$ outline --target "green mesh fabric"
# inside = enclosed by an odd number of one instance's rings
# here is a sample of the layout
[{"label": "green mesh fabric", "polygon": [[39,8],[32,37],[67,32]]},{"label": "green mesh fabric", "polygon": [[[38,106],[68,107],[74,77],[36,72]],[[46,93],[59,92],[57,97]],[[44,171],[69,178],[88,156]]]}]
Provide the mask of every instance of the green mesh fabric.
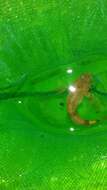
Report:
[{"label": "green mesh fabric", "polygon": [[[107,97],[107,28],[107,0],[102,0],[91,1],[83,0],[26,0],[0,0],[0,190],[107,190]],[[79,108],[80,115],[87,118],[102,119],[97,125],[88,128],[83,126],[78,126],[73,123],[67,115],[66,104],[67,91],[64,92],[63,89],[76,80],[81,74],[88,72],[92,73],[93,79],[93,87],[91,92],[94,96],[94,101],[91,106],[86,98],[84,102]],[[66,71],[71,68],[73,71],[71,76]]]}]

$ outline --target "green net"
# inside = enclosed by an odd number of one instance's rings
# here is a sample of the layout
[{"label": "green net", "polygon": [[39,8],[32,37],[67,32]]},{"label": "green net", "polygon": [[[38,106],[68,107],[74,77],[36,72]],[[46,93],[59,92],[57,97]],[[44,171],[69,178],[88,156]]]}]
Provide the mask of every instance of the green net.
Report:
[{"label": "green net", "polygon": [[[107,45],[107,3],[105,0],[99,1],[100,0],[93,1],[61,0],[35,0],[21,1],[7,0],[5,1],[1,0],[0,3],[0,190],[91,190],[107,190],[107,142],[106,138],[107,134]],[[85,73],[91,73],[92,77],[92,82],[90,92],[92,96],[91,100],[86,96],[78,107],[78,112],[81,117],[88,120],[94,119],[99,121],[95,125],[88,127],[75,124],[68,115],[67,110],[67,103],[68,89],[69,85],[74,85],[76,80]]]}]

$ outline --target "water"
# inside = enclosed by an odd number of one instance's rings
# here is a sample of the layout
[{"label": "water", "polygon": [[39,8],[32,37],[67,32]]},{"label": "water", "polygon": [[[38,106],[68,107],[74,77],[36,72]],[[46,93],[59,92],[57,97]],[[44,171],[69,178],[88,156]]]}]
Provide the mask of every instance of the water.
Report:
[{"label": "water", "polygon": [[[107,28],[106,2],[99,3],[99,1],[94,2],[60,1],[47,1],[46,3],[38,1],[28,1],[24,4],[15,2],[1,2],[0,31],[1,36],[0,41],[0,190],[33,190],[37,189],[42,190],[51,189],[66,190],[73,189],[77,190],[80,189],[107,190],[107,145],[106,138],[107,134],[106,105],[107,80],[106,73],[107,58],[106,54],[107,46],[106,34]],[[68,116],[66,109],[66,99],[68,92],[67,90],[63,91],[62,89],[67,89],[70,84],[74,84],[75,80],[82,74],[88,72],[93,75],[93,82],[91,92],[94,97],[94,102],[90,103],[86,97],[77,110],[82,117],[90,119],[95,118],[100,120],[99,124],[88,128],[83,126],[75,125]],[[66,71],[70,69],[73,71],[71,74]]]},{"label": "water", "polygon": [[[20,77],[19,81],[10,84],[1,88],[0,99],[1,107],[0,105],[1,123],[1,159],[2,163],[1,167],[3,172],[1,174],[1,187],[5,189],[7,187],[12,189],[21,188],[26,189],[31,186],[33,189],[37,185],[40,189],[44,189],[43,183],[47,189],[48,185],[52,188],[60,188],[59,183],[63,186],[70,186],[75,187],[73,180],[81,181],[80,188],[84,187],[87,182],[90,175],[90,184],[95,180],[95,176],[99,176],[101,185],[103,183],[106,187],[106,181],[103,181],[101,172],[103,169],[103,175],[106,176],[106,146],[104,145],[105,139],[107,121],[105,117],[107,112],[106,107],[106,83],[107,85],[106,76],[106,71],[98,72],[94,72],[94,65],[92,70],[93,82],[91,92],[94,96],[94,104],[90,105],[89,101],[85,99],[79,109],[80,115],[88,119],[98,119],[102,121],[96,125],[88,128],[80,125],[75,125],[71,120],[68,115],[66,107],[66,100],[68,93],[68,86],[72,84],[84,73],[89,72],[90,64],[86,68],[80,65],[78,73],[78,65],[74,63],[71,65],[65,65],[56,69],[46,71],[46,76],[45,71],[41,72],[33,69],[33,71],[27,74],[23,83],[23,77]],[[94,186],[99,183],[99,179],[96,178],[96,182]],[[71,73],[67,72],[69,69],[73,69]],[[14,159],[11,167],[11,158]],[[37,71],[38,75],[35,75]],[[90,155],[90,158],[87,156]]]},{"label": "water", "polygon": [[[42,126],[43,130],[52,131],[56,133],[71,133],[79,135],[86,130],[86,134],[90,132],[96,132],[100,125],[102,125],[102,130],[106,129],[105,125],[106,121],[106,101],[107,95],[106,88],[106,78],[107,74],[106,71],[94,74],[92,74],[92,83],[90,89],[91,99],[89,102],[89,98],[84,98],[79,107],[79,113],[82,118],[90,120],[98,120],[97,125],[93,127],[88,131],[82,126],[76,125],[72,121],[68,115],[67,108],[67,97],[69,93],[69,85],[75,85],[75,81],[83,75],[87,70],[83,72],[77,73],[78,66],[71,67],[65,66],[57,68],[58,69],[45,71],[39,73],[35,77],[35,71],[34,69],[30,72],[21,76],[19,80],[1,88],[0,99],[2,101],[10,100],[14,101],[18,101],[19,104],[23,102],[22,106],[25,107],[27,111],[31,117],[31,122],[33,117],[34,124],[39,121],[39,125]],[[21,109],[25,111],[25,108],[21,108]],[[25,114],[26,116],[26,111]],[[104,127],[103,125],[104,122]]]}]

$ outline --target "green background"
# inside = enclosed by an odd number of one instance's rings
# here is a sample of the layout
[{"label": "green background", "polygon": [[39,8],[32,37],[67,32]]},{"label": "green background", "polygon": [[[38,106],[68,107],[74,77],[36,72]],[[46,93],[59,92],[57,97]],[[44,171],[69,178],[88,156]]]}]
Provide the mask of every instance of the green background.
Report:
[{"label": "green background", "polygon": [[[21,97],[2,100],[0,97],[0,190],[72,190],[107,190],[107,124],[106,120],[91,128],[86,128],[74,125],[68,117],[66,111],[66,98],[67,94],[61,93],[56,94],[57,89],[67,86],[78,78],[79,75],[85,72],[89,72],[97,76],[103,84],[105,90],[107,87],[107,76],[106,72],[107,64],[107,4],[106,0],[86,1],[88,0],[32,0],[24,1],[5,0],[7,1],[0,0],[0,93],[3,92],[4,96],[6,92],[11,93],[20,89],[27,92],[36,91],[42,92],[34,97],[27,96],[23,98]],[[107,96],[103,97],[99,95],[98,104],[100,104],[98,111],[105,114],[107,113]],[[83,114],[86,110],[89,118],[94,116],[93,107],[89,107],[87,112],[87,100],[82,107]],[[67,71],[70,67],[73,71],[72,75],[67,74]],[[69,131],[71,127],[75,131]],[[50,91],[47,95],[44,93]],[[4,88],[10,86],[10,88]]]}]

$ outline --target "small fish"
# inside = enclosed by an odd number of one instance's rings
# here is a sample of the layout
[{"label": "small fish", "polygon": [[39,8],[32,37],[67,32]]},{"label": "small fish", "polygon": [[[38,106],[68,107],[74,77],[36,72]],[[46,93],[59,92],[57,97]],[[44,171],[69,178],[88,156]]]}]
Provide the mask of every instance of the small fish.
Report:
[{"label": "small fish", "polygon": [[90,91],[91,83],[92,75],[88,73],[81,75],[80,78],[75,81],[74,85],[76,90],[74,91],[76,92],[70,92],[67,98],[67,111],[69,115],[73,122],[80,125],[89,126],[93,125],[97,123],[97,120],[86,120],[80,117],[78,113],[77,114],[77,109],[79,105],[82,101],[85,96],[90,97],[91,93],[90,95]]}]

